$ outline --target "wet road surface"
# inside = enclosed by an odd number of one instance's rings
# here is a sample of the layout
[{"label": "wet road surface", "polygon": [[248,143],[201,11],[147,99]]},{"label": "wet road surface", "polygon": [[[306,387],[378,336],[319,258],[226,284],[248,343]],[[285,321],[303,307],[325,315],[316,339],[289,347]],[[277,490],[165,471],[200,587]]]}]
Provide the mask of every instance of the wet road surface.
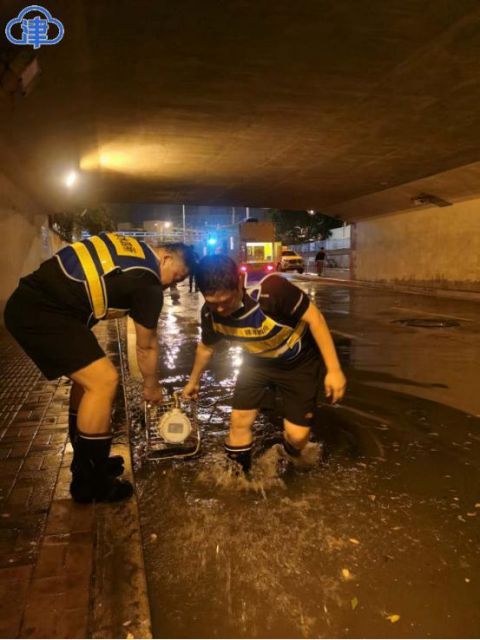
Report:
[{"label": "wet road surface", "polygon": [[[316,302],[328,318],[349,382],[347,396],[338,408],[321,403],[309,453],[315,462],[320,442],[324,443],[324,461],[302,470],[287,465],[274,441],[282,431],[276,410],[265,412],[256,428],[255,462],[251,482],[238,478],[226,462],[221,450],[228,423],[229,395],[242,357],[237,348],[227,347],[215,357],[212,369],[205,375],[199,415],[204,422],[201,455],[194,460],[143,464],[137,472],[147,571],[155,637],[477,637],[480,633],[480,503],[479,468],[480,464],[479,323],[477,304],[326,284],[293,278]],[[166,380],[180,388],[189,374],[198,335],[197,319],[202,297],[181,286],[180,305],[167,301],[161,320],[162,369]],[[395,322],[403,318],[455,317],[460,326],[438,329],[410,328]]]}]

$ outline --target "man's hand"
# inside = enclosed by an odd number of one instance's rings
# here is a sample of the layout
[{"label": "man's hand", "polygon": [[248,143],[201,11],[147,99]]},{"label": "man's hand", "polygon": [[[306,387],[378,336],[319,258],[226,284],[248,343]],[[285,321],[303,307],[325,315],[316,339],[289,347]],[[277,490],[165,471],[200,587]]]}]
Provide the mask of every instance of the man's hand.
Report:
[{"label": "man's hand", "polygon": [[198,399],[198,397],[200,389],[200,383],[196,383],[189,381],[184,388],[182,394],[184,398],[189,399],[194,399],[194,400]]},{"label": "man's hand", "polygon": [[145,402],[157,405],[163,403],[163,389],[160,385],[152,386],[144,386],[143,395]]},{"label": "man's hand", "polygon": [[346,387],[346,379],[341,369],[331,371],[326,374],[324,382],[325,388],[325,393],[326,397],[331,399],[332,404],[333,404],[342,399],[344,395]]}]

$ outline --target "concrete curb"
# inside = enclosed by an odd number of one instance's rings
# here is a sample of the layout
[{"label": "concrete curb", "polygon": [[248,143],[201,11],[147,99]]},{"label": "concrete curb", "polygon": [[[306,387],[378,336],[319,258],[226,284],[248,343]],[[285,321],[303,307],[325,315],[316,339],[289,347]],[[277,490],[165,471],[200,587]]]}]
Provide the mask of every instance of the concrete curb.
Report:
[{"label": "concrete curb", "polygon": [[[152,638],[150,609],[145,571],[138,503],[136,493],[128,502],[113,505],[99,504],[95,505],[96,540],[94,562],[92,632],[92,638]],[[125,461],[125,477],[134,483],[132,467],[128,418],[126,419],[121,443],[112,446],[112,454],[124,456]],[[117,320],[116,329],[122,377],[124,382],[124,364],[122,357],[120,325]]]},{"label": "concrete curb", "polygon": [[478,302],[480,301],[480,292],[461,290],[456,290],[442,289],[431,287],[426,287],[366,281],[354,280],[347,280],[328,277],[320,277],[310,272],[297,277],[310,281],[322,282],[322,284],[341,285],[352,287],[362,287],[375,288],[416,295],[420,295]]},{"label": "concrete curb", "polygon": [[[147,589],[137,499],[136,495],[126,503],[115,505],[98,504],[95,509],[96,539],[94,564],[95,570],[94,580],[92,638],[152,638],[150,610]],[[133,480],[130,458],[130,446],[126,445],[115,445],[113,453],[124,456],[126,469],[125,476]]]}]

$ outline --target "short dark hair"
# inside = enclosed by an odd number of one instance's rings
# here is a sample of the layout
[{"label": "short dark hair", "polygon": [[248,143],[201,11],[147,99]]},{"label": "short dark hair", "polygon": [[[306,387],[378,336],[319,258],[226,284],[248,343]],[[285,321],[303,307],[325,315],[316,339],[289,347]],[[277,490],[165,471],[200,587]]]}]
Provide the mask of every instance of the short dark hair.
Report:
[{"label": "short dark hair", "polygon": [[163,249],[168,252],[175,254],[180,257],[184,262],[190,272],[194,272],[196,268],[197,262],[194,255],[193,249],[189,246],[183,243],[166,243],[159,246],[159,248]]},{"label": "short dark hair", "polygon": [[199,288],[203,294],[226,290],[232,291],[238,289],[239,279],[239,274],[237,265],[230,257],[221,254],[204,256],[197,265],[196,272],[196,281]]}]

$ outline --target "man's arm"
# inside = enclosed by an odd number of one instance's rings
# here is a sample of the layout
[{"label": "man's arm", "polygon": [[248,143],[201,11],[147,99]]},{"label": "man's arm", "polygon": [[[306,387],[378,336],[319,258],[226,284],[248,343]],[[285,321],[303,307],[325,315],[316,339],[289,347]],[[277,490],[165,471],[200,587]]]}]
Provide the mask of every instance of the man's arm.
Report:
[{"label": "man's arm", "polygon": [[144,380],[144,398],[147,402],[160,403],[163,398],[162,389],[158,380],[158,362],[159,348],[156,328],[152,329],[148,329],[136,322],[134,323],[136,334],[136,347],[138,364]]},{"label": "man's arm", "polygon": [[214,347],[206,345],[201,341],[197,346],[194,363],[190,376],[189,382],[187,384],[184,388],[183,393],[184,397],[189,398],[197,398],[199,393],[201,376],[208,365],[210,360],[214,353]]},{"label": "man's arm", "polygon": [[321,312],[311,301],[308,307],[302,318],[309,326],[312,334],[324,360],[327,370],[327,374],[325,378],[325,393],[327,397],[331,398],[334,404],[344,396],[346,385],[346,380],[341,368],[330,332],[326,322]]}]

